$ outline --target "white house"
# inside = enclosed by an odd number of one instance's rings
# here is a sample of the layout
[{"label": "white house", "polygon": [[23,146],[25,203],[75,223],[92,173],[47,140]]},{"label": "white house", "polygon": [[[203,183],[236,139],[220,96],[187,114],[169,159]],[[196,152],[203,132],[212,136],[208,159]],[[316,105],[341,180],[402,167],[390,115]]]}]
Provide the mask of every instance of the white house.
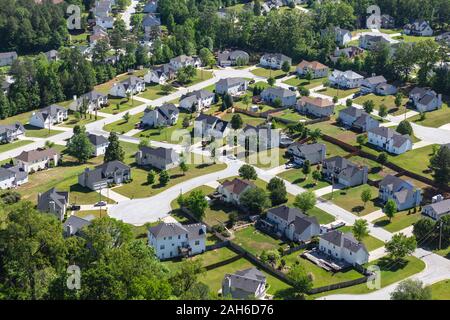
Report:
[{"label": "white house", "polygon": [[249,81],[245,79],[241,78],[224,78],[226,79],[221,79],[216,83],[215,88],[216,93],[221,94],[219,95],[229,94],[232,96],[237,96],[245,93],[248,87]]},{"label": "white house", "polygon": [[240,50],[236,50],[234,51],[225,51],[218,53],[217,64],[222,67],[236,66],[237,65],[242,66],[248,64],[250,56],[244,51]]},{"label": "white house", "polygon": [[60,158],[59,152],[51,148],[47,149],[38,149],[30,151],[24,151],[16,157],[15,156],[14,161],[18,166],[18,167],[28,173],[46,169],[52,166],[57,166]]},{"label": "white house", "polygon": [[433,30],[428,22],[429,21],[421,20],[416,20],[416,21],[410,24],[406,24],[403,29],[403,32],[408,35],[421,36],[432,36],[433,34]]},{"label": "white house", "polygon": [[214,116],[209,115],[201,113],[194,121],[194,133],[195,137],[214,137],[218,139],[221,139],[225,137],[229,134],[230,129],[228,125],[228,122]]},{"label": "white house", "polygon": [[120,97],[122,98],[127,97],[127,94],[134,95],[139,94],[139,93],[144,91],[145,89],[145,84],[144,80],[138,77],[134,76],[130,76],[130,77],[124,80],[114,84],[111,88],[109,92],[110,95],[116,97]]},{"label": "white house", "polygon": [[176,71],[180,69],[188,66],[192,66],[196,68],[200,67],[201,65],[201,61],[198,57],[194,56],[192,56],[180,55],[180,56],[170,59],[170,64],[172,68]]},{"label": "white house", "polygon": [[351,89],[360,87],[361,84],[364,78],[362,75],[357,74],[357,73],[350,70],[343,72],[336,69],[332,73],[329,77],[330,84],[337,87],[342,88]]},{"label": "white house", "polygon": [[25,134],[25,129],[21,123],[20,122],[16,122],[15,124],[4,125],[0,125],[0,144],[5,143],[9,143],[18,139]]},{"label": "white house", "polygon": [[167,259],[182,256],[191,256],[205,252],[206,244],[206,226],[199,223],[184,225],[177,223],[167,223],[163,222],[148,229],[148,245],[154,248],[156,255],[159,259]]},{"label": "white house", "polygon": [[101,93],[94,90],[82,95],[78,98],[74,95],[74,101],[69,105],[69,109],[75,111],[80,111],[85,103],[86,112],[92,112],[99,109],[108,103],[108,95]]},{"label": "white house", "polygon": [[381,33],[369,33],[362,35],[359,39],[359,46],[364,49],[369,50],[375,49],[378,45],[384,43],[390,45],[399,43],[399,41],[391,38],[391,37],[385,34]]},{"label": "white house", "polygon": [[151,127],[166,126],[171,126],[176,124],[178,120],[179,114],[179,109],[173,104],[167,103],[159,107],[153,108],[155,109],[145,108],[144,115],[141,119],[142,125]]},{"label": "white house", "polygon": [[89,140],[93,146],[94,147],[93,156],[98,157],[96,156],[104,155],[109,144],[109,140],[104,137],[100,135],[89,134],[88,137]]},{"label": "white house", "polygon": [[309,114],[319,118],[324,117],[330,116],[334,113],[334,109],[335,105],[331,100],[318,97],[314,97],[302,96],[298,101],[296,105],[296,109],[301,113],[305,114]]},{"label": "white house", "polygon": [[215,101],[215,94],[209,91],[201,89],[196,91],[189,92],[181,97],[179,104],[179,108],[182,108],[192,113],[194,106],[196,111],[200,111],[211,106]]},{"label": "white house", "polygon": [[329,29],[321,30],[321,35],[324,36],[330,33],[334,35],[334,39],[337,45],[341,46],[341,47],[345,45],[352,40],[352,35],[350,31],[339,27]]},{"label": "white house", "polygon": [[422,210],[422,214],[427,216],[433,219],[434,220],[439,220],[444,216],[450,214],[450,199],[444,199],[442,195],[437,195],[432,197],[432,203],[427,205],[423,206]]},{"label": "white house", "polygon": [[400,211],[412,208],[420,205],[422,199],[421,188],[416,188],[412,182],[399,178],[393,175],[386,175],[379,184],[379,193],[378,198],[384,203],[391,199],[396,203],[397,209]]},{"label": "white house", "polygon": [[281,69],[284,63],[288,62],[290,66],[292,63],[292,59],[289,57],[280,53],[274,53],[276,54],[269,53],[265,53],[260,59],[260,64],[261,66],[270,68],[275,69]]},{"label": "white house", "polygon": [[176,75],[174,70],[171,68],[169,64],[164,64],[164,65],[150,69],[144,76],[144,80],[146,83],[150,83],[165,84],[169,81],[175,79]]},{"label": "white house", "polygon": [[396,132],[392,129],[387,127],[376,127],[368,130],[368,142],[388,152],[395,154],[401,154],[406,152],[412,149],[413,144],[411,139],[409,135],[402,135]]},{"label": "white house", "polygon": [[28,173],[22,169],[18,166],[7,164],[0,167],[0,190],[15,188],[23,184],[28,182]]},{"label": "white house", "polygon": [[343,260],[352,265],[362,265],[368,262],[369,257],[369,253],[366,248],[364,244],[359,242],[355,239],[351,233],[344,233],[338,230],[334,230],[324,234],[319,237],[319,250],[323,253],[334,259],[339,260]]},{"label": "white house", "polygon": [[419,112],[425,112],[432,111],[438,109],[442,107],[442,94],[438,94],[433,90],[426,88],[415,87],[409,94],[409,100],[415,107]]},{"label": "white house", "polygon": [[296,70],[297,74],[300,76],[305,76],[309,73],[312,77],[313,79],[318,78],[326,77],[328,76],[329,68],[321,63],[317,61],[313,61],[311,62],[304,60],[298,64]]},{"label": "white house", "polygon": [[284,88],[278,87],[268,87],[262,91],[260,95],[262,100],[266,103],[269,104],[274,104],[278,99],[281,104],[280,106],[283,107],[293,106],[297,103],[296,93],[290,90]]},{"label": "white house", "polygon": [[377,86],[384,84],[387,84],[387,80],[383,76],[379,75],[381,76],[375,76],[369,77],[365,79],[361,82],[361,93],[367,94],[370,93],[375,93]]},{"label": "white house", "polygon": [[34,112],[33,112],[30,118],[29,123],[30,125],[41,128],[47,128],[51,125],[59,124],[68,119],[68,113],[67,109],[55,104],[54,104]]},{"label": "white house", "polygon": [[266,276],[260,271],[254,267],[251,268],[237,271],[233,274],[226,274],[222,282],[222,297],[230,297],[234,299],[262,299],[265,297],[266,287]]}]

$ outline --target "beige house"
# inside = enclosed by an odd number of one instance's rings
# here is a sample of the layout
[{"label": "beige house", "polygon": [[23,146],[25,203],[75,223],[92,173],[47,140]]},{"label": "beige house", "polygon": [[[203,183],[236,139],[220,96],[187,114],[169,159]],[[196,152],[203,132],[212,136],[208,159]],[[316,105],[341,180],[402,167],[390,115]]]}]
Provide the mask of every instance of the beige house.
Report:
[{"label": "beige house", "polygon": [[225,202],[235,205],[240,205],[239,199],[242,194],[249,189],[256,187],[251,181],[238,178],[236,178],[231,181],[227,180],[222,183],[217,189],[217,192],[221,195],[220,199]]},{"label": "beige house", "polygon": [[47,149],[38,149],[30,151],[24,151],[14,159],[17,164],[19,168],[28,173],[31,173],[49,168],[51,166],[57,166],[60,158],[60,153],[52,148]]}]

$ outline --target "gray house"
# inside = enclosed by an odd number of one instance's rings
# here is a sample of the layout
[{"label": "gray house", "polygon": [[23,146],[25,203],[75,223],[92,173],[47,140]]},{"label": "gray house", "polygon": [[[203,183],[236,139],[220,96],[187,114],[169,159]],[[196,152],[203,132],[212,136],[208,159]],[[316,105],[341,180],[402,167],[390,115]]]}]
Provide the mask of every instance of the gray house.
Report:
[{"label": "gray house", "polygon": [[361,89],[360,87],[361,92],[366,94],[369,93],[374,93],[377,86],[383,84],[387,84],[387,80],[383,77],[385,76],[379,75],[381,76],[374,76],[366,78],[361,82]]},{"label": "gray house", "polygon": [[104,137],[105,136],[99,135],[89,134],[88,137],[89,140],[93,146],[94,147],[93,156],[98,156],[102,155],[106,153],[106,150],[109,144],[109,140]]},{"label": "gray house", "polygon": [[191,112],[195,109],[197,111],[210,107],[214,103],[215,99],[215,94],[212,92],[201,89],[203,90],[198,90],[190,92],[184,95],[180,98],[179,107]]},{"label": "gray house", "polygon": [[149,13],[143,18],[142,23],[144,30],[146,40],[147,39],[152,39],[156,37],[160,34],[161,30],[161,21],[159,17],[152,13]]},{"label": "gray house", "polygon": [[280,129],[272,129],[270,125],[262,124],[258,126],[253,126],[248,124],[242,129],[242,133],[238,134],[238,143],[246,148],[246,150],[254,151],[258,151],[271,149],[279,146],[280,142]]},{"label": "gray house", "polygon": [[42,212],[48,213],[54,215],[61,221],[63,221],[67,209],[69,205],[69,192],[58,191],[54,188],[53,188],[42,194],[39,192],[38,197],[37,209]]},{"label": "gray house", "polygon": [[233,274],[226,274],[222,282],[222,295],[225,297],[230,297],[234,299],[260,299],[264,298],[265,294],[266,286],[266,278],[264,274],[260,271],[254,267],[247,269],[238,271]]},{"label": "gray house", "polygon": [[143,166],[151,166],[161,170],[166,170],[177,167],[180,161],[179,155],[172,149],[165,148],[161,147],[155,148],[143,146],[138,151],[135,156],[137,164]]},{"label": "gray house", "polygon": [[173,104],[167,103],[159,107],[153,108],[155,109],[145,108],[144,115],[141,119],[142,125],[150,127],[169,126],[175,125],[177,123],[179,115],[179,109]]},{"label": "gray house", "polygon": [[228,125],[229,123],[217,117],[201,113],[194,121],[194,133],[195,137],[210,137],[212,136],[218,139],[223,138],[227,136],[230,130]]},{"label": "gray house", "polygon": [[7,143],[9,143],[16,140],[21,136],[23,136],[25,132],[25,128],[23,126],[20,122],[16,122],[15,124],[7,125],[0,125],[0,144]]},{"label": "gray house", "polygon": [[409,95],[410,103],[412,103],[419,112],[425,112],[432,111],[438,109],[442,107],[442,94],[438,94],[434,91],[430,89],[417,87],[411,91]]},{"label": "gray house", "polygon": [[82,186],[88,188],[92,190],[100,190],[106,188],[110,185],[115,184],[120,184],[129,181],[131,178],[131,171],[130,167],[126,165],[119,161],[115,160],[103,164],[96,167],[92,170],[88,168],[84,169],[86,170],[78,176],[78,183]]},{"label": "gray house", "polygon": [[432,198],[432,203],[427,205],[422,208],[422,214],[428,216],[434,220],[438,220],[447,215],[450,214],[450,199],[444,199],[442,195],[437,195]]},{"label": "gray house", "polygon": [[260,65],[266,67],[276,69],[281,69],[283,65],[286,62],[290,64],[288,65],[292,65],[292,59],[289,57],[280,53],[265,53],[260,59]]},{"label": "gray house", "polygon": [[379,183],[379,199],[385,202],[392,198],[395,202],[399,211],[409,209],[416,206],[420,205],[422,198],[421,189],[417,188],[410,182],[397,177],[393,175],[388,175]]},{"label": "gray house", "polygon": [[284,205],[268,210],[266,220],[268,224],[273,225],[273,231],[278,233],[288,238],[289,240],[297,242],[307,242],[313,237],[320,234],[320,225],[316,217],[311,217],[304,214],[296,208],[291,208],[285,205]]},{"label": "gray house", "polygon": [[75,111],[80,111],[83,107],[83,103],[85,106],[87,111],[90,112],[101,109],[105,105],[108,103],[108,95],[99,92],[94,90],[91,91],[78,97],[79,98],[74,97],[74,101],[69,105],[69,109]]},{"label": "gray house", "polygon": [[319,118],[331,116],[334,112],[335,105],[331,100],[318,97],[313,97],[303,96],[297,101],[296,109],[301,113],[305,114],[309,114]]},{"label": "gray house", "polygon": [[10,52],[0,52],[0,67],[8,65],[12,65],[12,64],[18,57],[17,53],[14,51]]},{"label": "gray house", "polygon": [[223,95],[229,93],[231,96],[235,96],[240,95],[246,92],[249,83],[247,79],[241,78],[228,78],[224,79],[221,79],[216,83],[215,90],[217,94]]},{"label": "gray house", "polygon": [[309,144],[302,144],[298,142],[295,142],[288,147],[287,152],[289,154],[293,157],[293,161],[301,166],[307,160],[312,164],[320,163],[325,160],[326,154],[326,145],[317,143]]},{"label": "gray house", "polygon": [[76,236],[81,236],[82,234],[82,229],[88,226],[92,223],[90,221],[76,216],[72,215],[64,222],[63,227],[63,233],[65,237]]},{"label": "gray house", "polygon": [[379,122],[373,118],[363,110],[353,107],[348,107],[348,108],[341,110],[339,114],[338,120],[344,127],[353,128],[358,131],[365,132],[370,129],[379,127]]},{"label": "gray house", "polygon": [[295,105],[297,100],[295,92],[283,88],[277,87],[268,87],[261,92],[261,97],[265,103],[272,104],[278,99],[281,103],[282,108],[283,107],[293,106]]},{"label": "gray house", "polygon": [[339,156],[335,156],[327,159],[323,161],[322,170],[322,176],[327,180],[333,183],[338,183],[343,185],[347,187],[357,186],[358,185],[367,183],[368,175],[368,167],[355,164],[348,160],[344,158]]},{"label": "gray house", "polygon": [[249,60],[249,54],[244,51],[240,50],[236,50],[234,51],[224,51],[218,54],[217,62],[219,66],[224,67],[240,65],[240,66],[248,64]]}]

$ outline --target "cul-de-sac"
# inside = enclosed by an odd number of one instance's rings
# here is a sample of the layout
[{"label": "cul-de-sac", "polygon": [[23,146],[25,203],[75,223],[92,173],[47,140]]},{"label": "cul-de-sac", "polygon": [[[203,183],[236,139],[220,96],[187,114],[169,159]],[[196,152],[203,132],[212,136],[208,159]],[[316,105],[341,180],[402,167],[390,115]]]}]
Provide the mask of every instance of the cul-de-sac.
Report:
[{"label": "cul-de-sac", "polygon": [[0,0],[0,300],[231,300],[450,300],[450,0],[20,0]]}]

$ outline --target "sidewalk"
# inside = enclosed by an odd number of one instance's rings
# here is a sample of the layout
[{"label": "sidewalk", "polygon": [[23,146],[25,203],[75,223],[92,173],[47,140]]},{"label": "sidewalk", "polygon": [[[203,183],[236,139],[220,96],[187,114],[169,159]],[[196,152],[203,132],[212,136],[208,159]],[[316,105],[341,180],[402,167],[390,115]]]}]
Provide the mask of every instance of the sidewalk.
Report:
[{"label": "sidewalk", "polygon": [[113,200],[118,203],[123,202],[121,201],[126,201],[130,200],[130,199],[120,194],[115,192],[110,188],[104,188],[106,189],[97,190],[98,193],[107,198]]}]

